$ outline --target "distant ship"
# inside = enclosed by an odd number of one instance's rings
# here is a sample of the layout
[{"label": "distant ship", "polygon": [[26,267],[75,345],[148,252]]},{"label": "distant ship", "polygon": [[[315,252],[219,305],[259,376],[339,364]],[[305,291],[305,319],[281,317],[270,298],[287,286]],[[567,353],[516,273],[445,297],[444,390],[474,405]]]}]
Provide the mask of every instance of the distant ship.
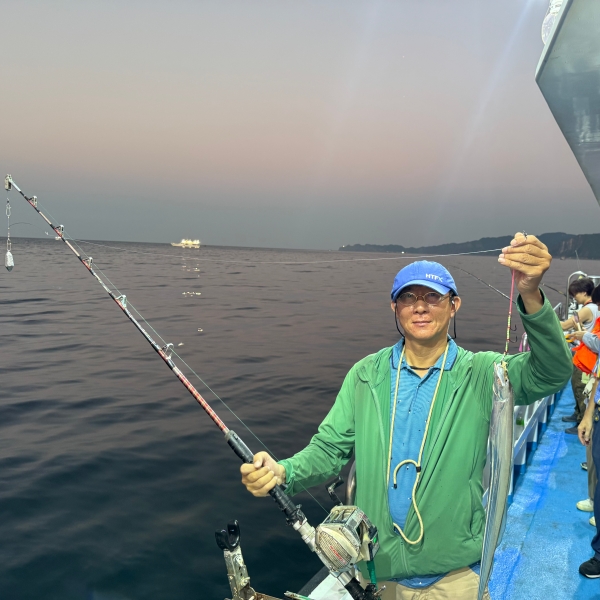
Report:
[{"label": "distant ship", "polygon": [[192,248],[199,249],[200,247],[200,240],[182,239],[181,242],[177,243],[171,243],[172,246],[177,247],[188,248]]}]

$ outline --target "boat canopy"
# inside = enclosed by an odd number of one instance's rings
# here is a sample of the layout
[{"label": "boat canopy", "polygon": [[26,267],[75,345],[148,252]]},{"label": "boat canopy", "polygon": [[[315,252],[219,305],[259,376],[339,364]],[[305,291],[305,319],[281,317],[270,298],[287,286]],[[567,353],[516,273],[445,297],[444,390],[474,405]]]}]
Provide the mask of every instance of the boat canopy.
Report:
[{"label": "boat canopy", "polygon": [[577,160],[598,202],[600,203],[600,0],[564,0],[553,31],[544,49],[536,71],[536,81],[555,119]]}]

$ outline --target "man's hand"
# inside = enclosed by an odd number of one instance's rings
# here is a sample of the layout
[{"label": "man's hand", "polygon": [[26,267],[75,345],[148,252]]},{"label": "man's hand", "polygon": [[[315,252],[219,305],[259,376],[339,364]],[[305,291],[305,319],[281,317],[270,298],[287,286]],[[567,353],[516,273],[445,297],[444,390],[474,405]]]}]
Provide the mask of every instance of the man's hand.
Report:
[{"label": "man's hand", "polygon": [[550,266],[552,258],[548,251],[547,247],[534,236],[516,233],[509,246],[504,248],[498,259],[500,263],[512,269],[515,273],[515,282],[528,314],[533,314],[542,308],[542,297],[539,287],[543,276]]},{"label": "man's hand", "polygon": [[[586,410],[586,413],[578,426],[578,436],[580,441],[582,445],[586,446],[590,444],[590,439],[592,430],[593,420],[592,413],[588,414],[590,412]],[[589,402],[594,402],[590,398]]]},{"label": "man's hand", "polygon": [[577,331],[569,334],[569,337],[573,340],[582,341],[585,333],[587,332],[583,331]]},{"label": "man's hand", "polygon": [[286,474],[283,466],[278,464],[268,453],[263,451],[254,455],[254,460],[253,464],[244,464],[239,468],[242,475],[242,482],[246,487],[250,493],[257,497],[262,497],[267,496],[270,490],[277,484],[281,484],[285,483]]}]

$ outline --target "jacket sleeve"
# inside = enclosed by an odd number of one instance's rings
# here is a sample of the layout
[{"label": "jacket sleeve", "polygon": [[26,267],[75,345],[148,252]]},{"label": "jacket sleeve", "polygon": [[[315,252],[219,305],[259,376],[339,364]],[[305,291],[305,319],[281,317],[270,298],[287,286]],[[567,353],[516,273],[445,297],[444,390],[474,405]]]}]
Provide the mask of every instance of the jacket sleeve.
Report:
[{"label": "jacket sleeve", "polygon": [[583,343],[593,352],[597,354],[600,353],[600,339],[597,335],[587,332],[583,336]]},{"label": "jacket sleeve", "polygon": [[311,440],[308,446],[290,458],[278,462],[286,468],[287,493],[292,496],[310,487],[320,484],[337,475],[353,455],[355,435],[354,406],[355,406],[354,393],[357,382],[356,369],[354,366],[346,377],[339,393],[333,406],[319,427],[318,431]]},{"label": "jacket sleeve", "polygon": [[551,305],[545,297],[543,307],[538,311],[531,315],[526,314],[520,295],[517,302],[523,325],[528,336],[530,351],[507,357],[509,379],[513,387],[515,398],[515,403],[522,405],[530,404],[562,389],[570,378],[573,370],[572,355],[568,347],[558,318]]}]

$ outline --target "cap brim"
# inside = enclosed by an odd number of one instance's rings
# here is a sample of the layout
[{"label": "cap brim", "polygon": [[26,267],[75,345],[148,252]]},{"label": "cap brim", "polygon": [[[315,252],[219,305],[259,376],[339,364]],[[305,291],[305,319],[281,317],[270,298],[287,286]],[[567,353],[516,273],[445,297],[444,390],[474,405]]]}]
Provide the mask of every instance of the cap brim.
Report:
[{"label": "cap brim", "polygon": [[438,283],[433,282],[429,280],[421,280],[419,279],[408,282],[394,295],[394,301],[402,291],[408,287],[414,285],[421,285],[429,288],[443,295],[447,294],[449,292],[454,290]]}]

